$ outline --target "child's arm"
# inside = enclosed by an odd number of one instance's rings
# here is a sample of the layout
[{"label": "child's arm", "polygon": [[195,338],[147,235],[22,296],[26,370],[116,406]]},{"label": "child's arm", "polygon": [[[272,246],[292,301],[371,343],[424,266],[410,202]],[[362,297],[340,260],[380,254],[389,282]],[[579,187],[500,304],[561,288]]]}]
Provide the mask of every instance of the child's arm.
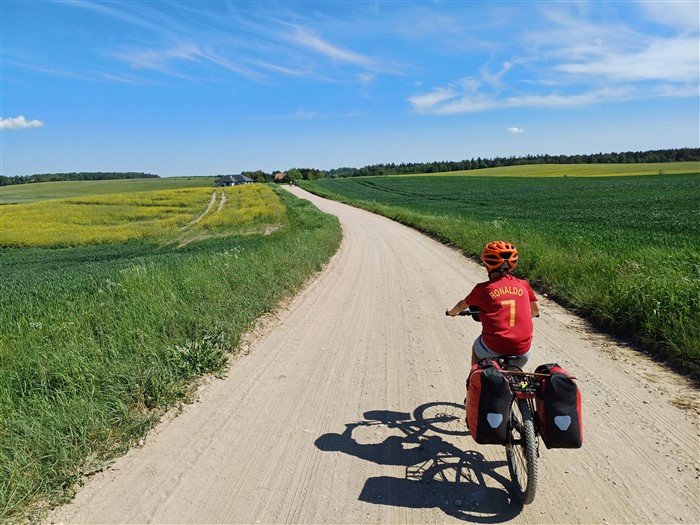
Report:
[{"label": "child's arm", "polygon": [[466,303],[465,299],[461,299],[452,309],[446,310],[446,315],[452,316],[456,316],[462,311],[467,309],[469,305]]},{"label": "child's arm", "polygon": [[531,301],[530,303],[531,313],[533,318],[535,317],[539,317],[539,311],[538,302],[536,301]]}]

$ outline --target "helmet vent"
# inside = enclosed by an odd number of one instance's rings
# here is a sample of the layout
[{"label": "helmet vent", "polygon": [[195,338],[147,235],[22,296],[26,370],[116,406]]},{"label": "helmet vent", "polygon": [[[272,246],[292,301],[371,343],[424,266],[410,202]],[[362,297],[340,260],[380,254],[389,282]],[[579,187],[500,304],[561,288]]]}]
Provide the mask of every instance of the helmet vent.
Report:
[{"label": "helmet vent", "polygon": [[504,241],[493,241],[486,245],[481,255],[481,258],[488,270],[497,270],[505,271],[514,269],[518,263],[518,251],[512,244]]}]

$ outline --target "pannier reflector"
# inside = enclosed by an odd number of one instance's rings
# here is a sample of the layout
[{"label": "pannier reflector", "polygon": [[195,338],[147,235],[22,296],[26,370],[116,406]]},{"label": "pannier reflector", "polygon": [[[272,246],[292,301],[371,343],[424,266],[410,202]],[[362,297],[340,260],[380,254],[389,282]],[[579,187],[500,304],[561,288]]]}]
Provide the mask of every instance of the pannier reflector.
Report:
[{"label": "pannier reflector", "polygon": [[554,422],[557,427],[562,431],[566,431],[569,427],[571,424],[571,420],[572,422],[571,416],[567,415],[565,416],[555,416],[554,418]]},{"label": "pannier reflector", "polygon": [[488,413],[487,416],[487,421],[491,427],[495,429],[499,427],[503,420],[503,415],[499,413]]}]

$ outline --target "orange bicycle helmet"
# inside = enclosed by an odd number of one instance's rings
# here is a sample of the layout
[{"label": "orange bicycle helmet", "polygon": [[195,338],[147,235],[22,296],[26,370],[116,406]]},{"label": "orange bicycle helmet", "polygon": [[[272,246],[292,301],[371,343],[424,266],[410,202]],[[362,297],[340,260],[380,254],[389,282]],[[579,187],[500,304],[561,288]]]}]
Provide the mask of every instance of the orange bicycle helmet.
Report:
[{"label": "orange bicycle helmet", "polygon": [[488,243],[483,250],[481,258],[489,272],[496,270],[512,270],[517,266],[518,260],[518,252],[514,245],[508,242],[502,241],[494,241]]}]

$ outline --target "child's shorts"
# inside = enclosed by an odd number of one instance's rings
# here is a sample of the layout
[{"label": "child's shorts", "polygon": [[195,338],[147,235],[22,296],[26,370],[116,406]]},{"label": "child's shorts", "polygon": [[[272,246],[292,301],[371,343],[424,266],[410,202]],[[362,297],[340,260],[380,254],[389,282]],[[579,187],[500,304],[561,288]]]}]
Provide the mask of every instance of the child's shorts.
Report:
[{"label": "child's shorts", "polygon": [[[475,354],[479,359],[490,358],[497,358],[503,355],[493,351],[484,344],[482,337],[482,334],[475,340],[472,348]],[[519,355],[517,359],[514,359],[509,362],[523,369],[528,361],[531,351],[526,352],[526,353]]]}]

